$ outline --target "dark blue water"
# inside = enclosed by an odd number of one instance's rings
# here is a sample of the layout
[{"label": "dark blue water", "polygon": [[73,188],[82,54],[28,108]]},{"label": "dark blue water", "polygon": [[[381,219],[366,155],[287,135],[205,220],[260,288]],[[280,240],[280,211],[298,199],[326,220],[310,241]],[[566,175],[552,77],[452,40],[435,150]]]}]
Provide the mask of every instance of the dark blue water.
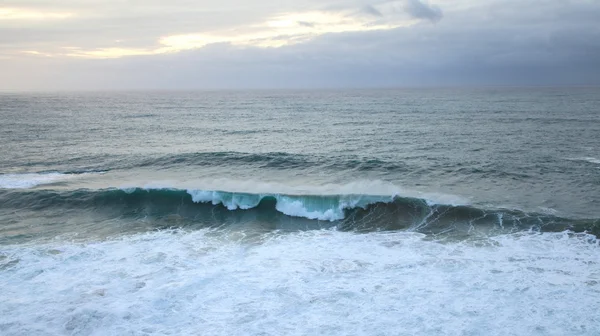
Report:
[{"label": "dark blue water", "polygon": [[[7,290],[2,294],[0,330],[8,334],[32,333],[109,334],[148,330],[146,334],[188,333],[203,325],[208,334],[265,333],[282,334],[291,324],[305,333],[345,334],[351,315],[366,334],[385,334],[398,327],[385,317],[384,302],[403,316],[406,334],[478,334],[495,326],[498,315],[512,322],[513,334],[594,334],[600,324],[593,311],[598,308],[600,273],[598,244],[594,237],[600,234],[600,94],[599,88],[485,88],[398,90],[200,92],[137,92],[0,94],[0,284]],[[335,324],[320,318],[308,329],[301,321],[325,314],[330,310],[346,312]],[[437,304],[404,312],[398,300],[428,300]],[[570,301],[590,303],[574,321]],[[369,305],[376,314],[369,317],[356,311],[355,302]],[[453,325],[443,317],[457,316],[473,324]],[[411,281],[423,277],[432,278],[431,286],[421,287]],[[191,308],[206,311],[204,323],[192,316]],[[459,295],[474,295],[478,301],[458,303]],[[153,326],[148,316],[155,314],[161,322]],[[480,302],[501,299],[490,306]],[[208,285],[212,278],[225,283]],[[274,307],[261,309],[268,300]],[[89,274],[79,279],[73,273]]]}]

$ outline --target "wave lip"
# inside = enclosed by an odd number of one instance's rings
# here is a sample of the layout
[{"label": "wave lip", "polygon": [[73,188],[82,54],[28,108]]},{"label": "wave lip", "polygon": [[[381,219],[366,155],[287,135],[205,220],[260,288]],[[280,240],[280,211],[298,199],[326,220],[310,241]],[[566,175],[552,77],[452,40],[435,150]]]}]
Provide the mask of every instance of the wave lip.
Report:
[{"label": "wave lip", "polygon": [[83,174],[69,174],[54,172],[50,172],[48,173],[35,173],[13,174],[0,174],[0,188],[7,189],[27,189],[42,185],[51,184],[68,180]]},{"label": "wave lip", "polygon": [[187,193],[191,195],[193,203],[211,203],[214,205],[223,205],[229,210],[235,210],[240,209],[245,210],[257,207],[264,200],[271,200],[276,202],[275,206],[276,210],[286,215],[296,217],[301,217],[326,221],[333,221],[345,219],[345,209],[364,208],[375,203],[392,202],[394,197],[390,196],[350,195],[298,195],[241,193],[221,191],[191,190],[187,190]]}]

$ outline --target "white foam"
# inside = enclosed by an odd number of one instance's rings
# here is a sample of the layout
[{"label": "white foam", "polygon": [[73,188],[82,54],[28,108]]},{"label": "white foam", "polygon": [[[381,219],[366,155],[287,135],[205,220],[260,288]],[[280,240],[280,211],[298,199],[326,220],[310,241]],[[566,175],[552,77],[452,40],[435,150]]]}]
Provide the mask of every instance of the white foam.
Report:
[{"label": "white foam", "polygon": [[333,231],[317,231],[271,236],[244,241],[237,234],[211,231],[181,232],[158,232],[87,244],[58,242],[23,246],[4,246],[0,255],[0,327],[3,335],[52,334],[91,334],[116,335],[133,334],[278,335],[283,334],[314,335],[596,335],[600,327],[600,245],[590,235],[559,233],[509,235],[471,242],[441,243],[430,240],[417,233],[382,233],[356,234]]},{"label": "white foam", "polygon": [[307,210],[306,206],[301,201],[297,200],[290,199],[286,197],[279,197],[277,200],[276,209],[280,212],[289,216],[300,217],[311,219],[316,219],[326,221],[331,221],[340,220],[344,218],[343,206],[339,206],[336,208],[330,208],[326,210],[322,211],[312,210],[314,211]]},{"label": "white foam", "polygon": [[590,163],[599,164],[600,164],[600,159],[592,157],[582,157],[578,158],[571,158],[568,160],[577,161],[585,161]]},{"label": "white foam", "polygon": [[250,194],[225,193],[217,191],[195,190],[189,190],[187,191],[192,197],[192,201],[198,203],[212,203],[213,205],[222,204],[230,210],[242,209],[244,210],[256,207],[262,199],[262,195]]},{"label": "white foam", "polygon": [[600,164],[600,159],[591,157],[584,157],[586,158],[581,158],[584,160],[591,163]]},{"label": "white foam", "polygon": [[311,196],[295,196],[275,194],[262,194],[234,193],[218,191],[192,190],[187,190],[187,193],[191,195],[193,202],[202,203],[211,203],[215,205],[221,204],[230,210],[242,209],[245,210],[257,207],[262,200],[267,197],[273,198],[276,203],[275,209],[280,212],[290,216],[329,221],[341,220],[345,217],[344,210],[359,207],[365,208],[369,205],[379,202],[389,202],[393,201],[393,197],[354,195],[349,195],[329,197]]},{"label": "white foam", "polygon": [[222,191],[236,193],[245,193],[261,195],[274,195],[278,194],[293,195],[360,195],[412,197],[425,199],[430,204],[467,205],[471,202],[465,197],[437,192],[429,192],[412,190],[401,187],[391,182],[379,180],[360,180],[348,183],[330,183],[318,185],[285,184],[281,183],[250,180],[241,180],[223,178],[186,181],[145,181],[135,184],[129,183],[118,187],[126,191],[137,185],[146,190],[159,189],[181,189],[193,193],[204,191]]},{"label": "white foam", "polygon": [[51,173],[27,173],[23,174],[0,174],[0,188],[11,189],[26,189],[35,187],[41,185],[50,184],[68,180],[86,175],[87,174],[73,174]]},{"label": "white foam", "polygon": [[[172,182],[168,185],[175,188],[184,189],[220,190],[230,192],[261,194],[315,195],[391,195],[398,196],[403,195],[404,190],[393,183],[379,180],[361,180],[348,183],[335,184],[331,183],[316,185],[307,185],[291,183],[287,184],[275,182],[248,180],[241,180],[222,178],[216,179],[208,179],[180,182]],[[150,182],[144,184],[145,186],[160,185],[165,186],[165,183],[159,184]]]}]

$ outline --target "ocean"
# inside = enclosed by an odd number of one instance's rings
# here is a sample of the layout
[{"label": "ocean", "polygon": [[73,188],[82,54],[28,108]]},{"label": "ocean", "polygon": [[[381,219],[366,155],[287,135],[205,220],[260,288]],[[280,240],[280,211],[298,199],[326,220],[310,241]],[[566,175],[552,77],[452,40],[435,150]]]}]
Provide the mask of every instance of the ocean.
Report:
[{"label": "ocean", "polygon": [[449,88],[443,89],[149,92],[0,93],[0,335],[596,335],[600,334],[600,88]]}]

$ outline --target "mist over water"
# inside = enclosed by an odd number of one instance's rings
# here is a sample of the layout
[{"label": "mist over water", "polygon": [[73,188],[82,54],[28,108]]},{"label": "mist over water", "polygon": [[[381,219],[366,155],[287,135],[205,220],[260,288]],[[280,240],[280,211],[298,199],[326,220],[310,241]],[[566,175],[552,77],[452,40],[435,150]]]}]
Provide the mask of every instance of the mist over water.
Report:
[{"label": "mist over water", "polygon": [[37,334],[252,334],[274,334],[595,335],[600,328],[600,247],[597,238],[600,234],[600,154],[599,89],[589,88],[563,89],[506,89],[351,90],[347,91],[158,92],[51,94],[0,94],[0,245],[0,333],[8,335]]}]

